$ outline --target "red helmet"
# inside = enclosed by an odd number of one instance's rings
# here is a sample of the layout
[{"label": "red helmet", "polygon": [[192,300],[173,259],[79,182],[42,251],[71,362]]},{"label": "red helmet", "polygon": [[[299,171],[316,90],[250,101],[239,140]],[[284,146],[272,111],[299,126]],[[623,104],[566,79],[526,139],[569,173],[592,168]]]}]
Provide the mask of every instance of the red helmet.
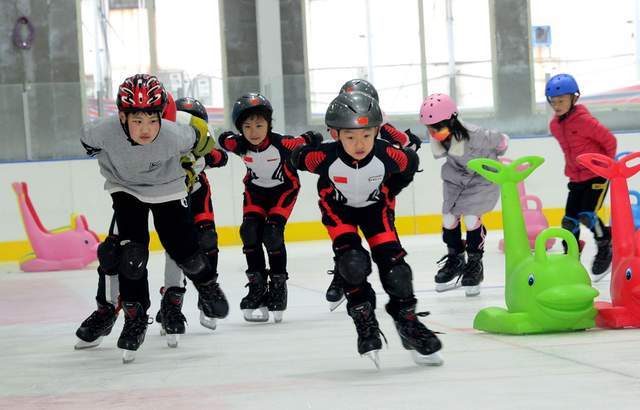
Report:
[{"label": "red helmet", "polygon": [[171,94],[172,93],[167,93],[168,99],[166,106],[162,115],[162,118],[171,121],[175,122],[176,121],[177,111],[177,107],[175,102]]},{"label": "red helmet", "polygon": [[167,94],[161,82],[154,76],[146,74],[137,74],[126,79],[119,87],[116,103],[119,111],[124,112],[134,112],[138,111],[153,112],[163,112],[168,100]]}]

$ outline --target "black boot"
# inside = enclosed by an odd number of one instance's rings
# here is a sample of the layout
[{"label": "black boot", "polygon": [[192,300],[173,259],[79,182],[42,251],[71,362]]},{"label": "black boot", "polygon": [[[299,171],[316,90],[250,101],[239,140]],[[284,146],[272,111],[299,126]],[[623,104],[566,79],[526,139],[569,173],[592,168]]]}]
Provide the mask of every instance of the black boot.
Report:
[{"label": "black boot", "polygon": [[460,278],[463,273],[465,265],[465,258],[464,251],[458,252],[452,248],[448,248],[448,254],[441,258],[437,263],[440,268],[435,276],[436,288],[436,292],[442,292],[460,287]]},{"label": "black boot", "polygon": [[112,304],[108,303],[102,304],[97,302],[97,309],[88,318],[84,320],[76,331],[76,335],[80,340],[75,347],[76,349],[80,349],[98,346],[101,341],[103,336],[109,335],[113,327],[118,315],[116,309]]},{"label": "black boot", "polygon": [[442,364],[442,359],[436,354],[442,347],[441,342],[437,336],[422,323],[419,321],[417,316],[428,316],[428,312],[415,313],[415,305],[400,310],[394,317],[395,325],[402,342],[404,348],[416,352],[413,356],[415,363],[423,365],[438,365]]},{"label": "black boot", "polygon": [[382,342],[380,336],[381,332],[380,331],[378,322],[375,316],[375,313],[370,302],[364,302],[364,303],[354,306],[348,310],[348,313],[352,318],[354,322],[358,336],[357,346],[359,354],[364,355],[369,352],[379,350],[382,348]]},{"label": "black boot", "polygon": [[332,275],[332,280],[326,291],[326,300],[333,303],[341,301],[344,297],[344,288],[343,290],[344,281],[342,277],[338,272],[337,267],[327,272],[330,275]]},{"label": "black boot", "polygon": [[601,280],[609,271],[611,266],[612,258],[612,246],[610,237],[596,240],[596,244],[598,249],[592,265],[592,274],[595,282]]},{"label": "black boot", "polygon": [[281,322],[283,313],[287,306],[287,286],[286,282],[288,277],[287,273],[277,274],[271,273],[268,287],[267,306],[269,311],[273,312],[275,322],[277,323]]},{"label": "black boot", "polygon": [[171,287],[166,289],[162,289],[161,292],[163,295],[160,308],[156,317],[156,321],[161,324],[163,333],[171,335],[174,334],[184,334],[186,318],[182,313],[183,300],[186,289],[179,287]]},{"label": "black boot", "polygon": [[483,280],[483,265],[482,260],[483,254],[478,252],[475,253],[467,252],[468,259],[463,271],[463,274],[461,282],[462,287],[464,287],[466,296],[477,296],[480,292],[480,284]]},{"label": "black boot", "polygon": [[122,331],[117,343],[118,348],[131,351],[135,351],[139,349],[144,340],[147,328],[149,318],[142,306],[139,302],[123,302],[123,308],[125,315],[125,323]]},{"label": "black boot", "polygon": [[[249,292],[241,301],[240,308],[243,312],[245,320],[252,322],[263,322],[268,321],[268,311],[267,307],[268,299],[267,274],[260,272],[245,272],[249,282],[244,286],[249,288]],[[255,310],[259,311],[254,314]]]},{"label": "black boot", "polygon": [[200,311],[200,321],[201,325],[215,331],[217,324],[217,319],[225,318],[228,314],[229,310],[228,302],[224,293],[215,278],[205,283],[194,283],[194,285],[198,291],[199,295],[198,300],[198,307]]}]

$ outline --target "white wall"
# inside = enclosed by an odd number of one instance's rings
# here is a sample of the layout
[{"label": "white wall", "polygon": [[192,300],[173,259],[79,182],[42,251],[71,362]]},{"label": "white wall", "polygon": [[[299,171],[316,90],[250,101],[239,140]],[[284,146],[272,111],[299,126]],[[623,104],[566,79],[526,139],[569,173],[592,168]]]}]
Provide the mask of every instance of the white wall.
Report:
[{"label": "white wall", "polygon": [[[71,161],[60,161],[0,164],[0,242],[26,240],[14,192],[11,188],[11,182],[24,181],[28,183],[33,204],[46,228],[53,228],[68,225],[71,211],[87,215],[90,227],[98,233],[106,233],[111,219],[110,198],[103,189],[103,180],[95,160],[75,160]],[[563,174],[564,161],[558,145],[552,138],[513,139],[506,156],[513,159],[527,155],[540,155],[547,161],[526,180],[527,191],[541,197],[545,208],[563,208],[566,197],[566,179]],[[414,182],[398,199],[397,215],[410,215],[439,214],[441,207],[442,193],[439,168],[443,160],[436,161],[432,158],[429,145],[425,143],[420,151],[423,172],[418,174]],[[241,223],[242,209],[242,178],[246,169],[238,157],[231,155],[227,167],[207,171],[213,186],[214,209],[218,226],[236,226]],[[321,219],[317,204],[316,176],[302,172],[302,189],[290,221],[313,221]],[[619,151],[627,150],[632,151],[640,149],[639,134],[620,134],[618,138]],[[629,184],[630,188],[640,190],[640,177],[634,177]]]}]

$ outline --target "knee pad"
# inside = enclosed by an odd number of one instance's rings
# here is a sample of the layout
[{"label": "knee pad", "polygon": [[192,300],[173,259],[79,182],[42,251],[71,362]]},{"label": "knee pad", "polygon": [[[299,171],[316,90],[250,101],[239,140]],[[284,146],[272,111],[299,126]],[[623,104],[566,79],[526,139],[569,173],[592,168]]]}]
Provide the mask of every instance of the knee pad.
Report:
[{"label": "knee pad", "polygon": [[211,266],[206,256],[201,252],[197,252],[179,263],[178,264],[186,276],[194,282],[199,283],[205,282],[213,278],[213,274]]},{"label": "knee pad", "polygon": [[413,298],[412,275],[412,271],[408,264],[402,263],[392,267],[387,273],[381,275],[381,282],[385,290],[390,296],[401,299]]},{"label": "knee pad", "polygon": [[280,250],[284,244],[284,226],[279,223],[267,223],[264,228],[263,235],[263,242],[266,248],[269,253],[276,252]]},{"label": "knee pad", "polygon": [[120,273],[125,277],[131,280],[139,280],[143,278],[146,272],[146,267],[149,255],[148,247],[140,243],[134,242],[128,242],[121,246]]},{"label": "knee pad", "polygon": [[120,255],[121,251],[118,237],[110,235],[104,241],[100,243],[97,249],[97,257],[100,265],[101,271],[108,275],[118,275],[118,267],[120,263]]},{"label": "knee pad", "polygon": [[579,232],[580,227],[579,226],[580,222],[579,220],[565,215],[562,220],[561,225],[561,227],[568,230],[574,234],[574,235]]},{"label": "knee pad", "polygon": [[199,246],[202,251],[206,254],[218,253],[218,236],[214,225],[209,222],[201,224],[197,228],[197,237]]},{"label": "knee pad", "polygon": [[480,216],[472,215],[464,215],[464,220],[467,231],[471,231],[479,228],[482,224]]},{"label": "knee pad", "polygon": [[260,224],[257,219],[253,218],[244,218],[242,223],[240,227],[240,235],[245,249],[246,248],[253,248],[258,247],[260,243],[260,239],[258,234],[260,226]]},{"label": "knee pad", "polygon": [[338,271],[348,284],[355,285],[361,284],[372,271],[371,260],[367,251],[363,249],[351,249],[340,256],[338,260]]},{"label": "knee pad", "polygon": [[579,221],[584,225],[591,230],[593,230],[595,226],[598,219],[598,218],[595,212],[579,212],[578,215]]},{"label": "knee pad", "polygon": [[450,230],[455,228],[459,225],[460,217],[452,214],[444,214],[442,218],[443,227]]}]

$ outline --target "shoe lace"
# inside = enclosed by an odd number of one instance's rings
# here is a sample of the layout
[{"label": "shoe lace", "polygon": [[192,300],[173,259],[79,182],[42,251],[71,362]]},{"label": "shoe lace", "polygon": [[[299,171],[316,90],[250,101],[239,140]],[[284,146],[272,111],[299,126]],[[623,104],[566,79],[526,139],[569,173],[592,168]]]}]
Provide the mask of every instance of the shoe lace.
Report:
[{"label": "shoe lace", "polygon": [[381,335],[386,345],[388,346],[388,342],[386,337],[384,333],[380,330],[379,326],[373,315],[366,317],[362,314],[357,316],[357,320],[354,321],[358,335],[365,338],[372,336]]},{"label": "shoe lace", "polygon": [[112,316],[112,314],[107,307],[103,309],[98,309],[93,312],[82,324],[82,326],[92,328],[96,328],[101,327],[104,322]]},{"label": "shoe lace", "polygon": [[442,334],[442,332],[430,330],[426,325],[418,320],[417,317],[425,317],[430,315],[430,311],[422,311],[424,312],[406,313],[401,315],[401,322],[408,331],[409,334],[419,336],[423,335],[432,336],[435,334]]},{"label": "shoe lace", "polygon": [[170,322],[181,321],[185,323],[188,322],[186,318],[183,314],[181,310],[180,306],[176,305],[172,303],[168,303],[164,310],[162,314],[164,320]]},{"label": "shoe lace", "polygon": [[452,254],[446,254],[436,262],[438,266],[438,268],[443,268],[443,267],[447,268],[451,268],[456,263],[454,258]]},{"label": "shoe lace", "polygon": [[143,329],[148,325],[153,323],[153,319],[149,316],[140,315],[135,318],[126,318],[125,322],[123,327],[122,334],[126,336],[136,335],[140,334]]}]

